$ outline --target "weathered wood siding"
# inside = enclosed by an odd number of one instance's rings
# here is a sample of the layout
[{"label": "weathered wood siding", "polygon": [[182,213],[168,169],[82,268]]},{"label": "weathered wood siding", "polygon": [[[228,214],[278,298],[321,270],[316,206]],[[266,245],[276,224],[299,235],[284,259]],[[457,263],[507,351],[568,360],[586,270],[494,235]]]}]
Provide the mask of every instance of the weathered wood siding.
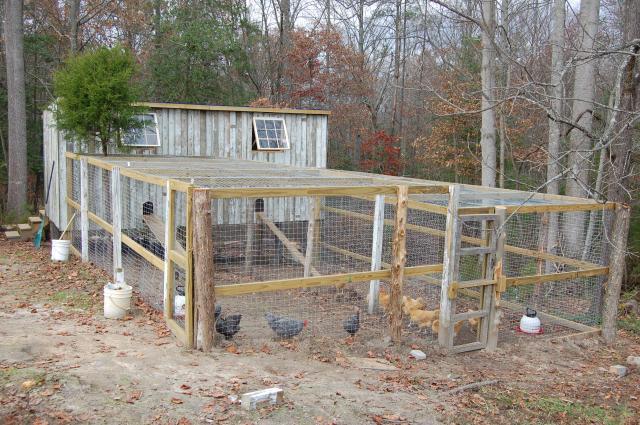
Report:
[{"label": "weathered wood siding", "polygon": [[[197,156],[256,160],[270,163],[309,167],[326,168],[327,136],[327,126],[328,116],[324,114],[270,113],[251,111],[181,109],[173,107],[150,108],[157,115],[160,146],[156,148],[132,149],[125,152],[116,152],[112,150],[110,154]],[[64,135],[56,130],[52,113],[46,110],[43,115],[44,129],[44,150],[45,172],[48,177],[52,161],[57,161],[47,213],[59,229],[67,223],[65,198],[66,194],[66,163],[64,155],[67,150],[78,153],[100,153],[95,147],[65,141]],[[283,151],[269,152],[252,150],[252,120],[254,116],[280,117],[285,120],[291,148]],[[265,209],[270,218],[276,221],[303,220],[307,218],[307,206],[304,200],[271,199],[265,201]],[[138,204],[141,211],[143,202],[152,201],[159,212],[164,204],[162,190],[142,189],[140,182],[122,185],[123,195],[133,210]],[[213,203],[218,224],[234,224],[246,222],[246,202],[239,200],[228,200]],[[123,229],[138,224],[133,222],[128,223],[124,214]],[[184,225],[181,221],[182,211],[177,211],[178,224]],[[189,170],[184,170],[184,177],[189,177]],[[89,190],[101,191],[100,186]]]}]

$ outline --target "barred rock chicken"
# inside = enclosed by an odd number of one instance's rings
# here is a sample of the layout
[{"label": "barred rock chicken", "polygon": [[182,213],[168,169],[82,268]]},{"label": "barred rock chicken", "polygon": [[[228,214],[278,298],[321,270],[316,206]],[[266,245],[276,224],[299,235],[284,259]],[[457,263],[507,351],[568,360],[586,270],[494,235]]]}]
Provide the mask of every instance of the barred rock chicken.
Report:
[{"label": "barred rock chicken", "polygon": [[269,326],[276,334],[279,338],[288,339],[295,337],[307,326],[307,320],[302,321],[285,317],[280,317],[268,312],[265,317]]},{"label": "barred rock chicken", "polygon": [[225,318],[220,317],[216,319],[215,326],[216,331],[224,336],[228,340],[232,339],[233,336],[239,332],[241,326],[239,326],[242,316],[241,314],[235,314],[224,317]]},{"label": "barred rock chicken", "polygon": [[343,323],[343,328],[350,336],[354,336],[358,331],[360,327],[360,309],[356,307],[355,309],[355,313],[346,319]]}]

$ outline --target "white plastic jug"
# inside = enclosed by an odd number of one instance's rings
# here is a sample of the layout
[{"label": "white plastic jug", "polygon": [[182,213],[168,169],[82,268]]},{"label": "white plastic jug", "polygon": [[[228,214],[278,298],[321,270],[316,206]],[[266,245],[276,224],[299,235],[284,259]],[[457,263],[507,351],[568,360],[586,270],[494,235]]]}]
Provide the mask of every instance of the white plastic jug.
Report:
[{"label": "white plastic jug", "polygon": [[540,319],[537,316],[537,311],[527,307],[525,313],[522,317],[520,321],[520,329],[523,333],[534,334],[540,334],[542,331]]}]

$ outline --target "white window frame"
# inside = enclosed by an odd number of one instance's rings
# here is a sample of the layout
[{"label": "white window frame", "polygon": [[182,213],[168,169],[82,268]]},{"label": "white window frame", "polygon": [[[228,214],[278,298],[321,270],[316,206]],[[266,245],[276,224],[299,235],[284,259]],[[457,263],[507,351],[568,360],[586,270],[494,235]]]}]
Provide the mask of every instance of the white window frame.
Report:
[{"label": "white window frame", "polygon": [[[282,151],[291,149],[291,145],[286,124],[285,119],[281,117],[257,116],[252,119],[253,134],[253,138],[252,143],[255,142],[255,151]],[[257,130],[256,120],[264,120],[279,121],[282,123],[283,131],[286,143],[286,147],[268,148],[264,148],[260,146],[260,138],[258,137]]]},{"label": "white window frame", "polygon": [[[140,149],[160,147],[161,143],[160,141],[160,137],[158,125],[157,114],[153,112],[149,112],[145,113],[135,114],[144,116],[149,115],[153,116],[153,120],[155,128],[156,138],[156,144],[145,144],[143,145],[126,143],[126,139],[124,136],[122,140],[122,145],[132,148],[142,148]],[[146,136],[145,141],[146,143]]]}]

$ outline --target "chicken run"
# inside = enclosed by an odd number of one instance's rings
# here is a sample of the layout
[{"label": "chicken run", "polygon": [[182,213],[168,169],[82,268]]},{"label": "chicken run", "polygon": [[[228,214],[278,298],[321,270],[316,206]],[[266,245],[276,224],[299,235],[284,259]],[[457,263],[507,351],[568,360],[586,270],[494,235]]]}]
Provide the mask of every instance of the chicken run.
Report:
[{"label": "chicken run", "polygon": [[[584,199],[335,170],[277,165],[254,161],[192,157],[100,157],[67,153],[69,215],[78,212],[70,233],[74,253],[108,271],[123,268],[126,280],[141,298],[162,312],[175,335],[189,347],[198,344],[198,322],[213,314],[220,340],[255,347],[270,339],[293,340],[297,346],[312,349],[345,340],[349,350],[362,353],[385,342],[437,343],[451,352],[496,348],[497,341],[529,337],[518,332],[517,323],[527,307],[537,310],[546,336],[599,332],[603,283],[608,274],[607,264],[602,264],[603,219],[616,206]],[[214,288],[216,304],[206,311],[198,308],[197,292]]]}]

